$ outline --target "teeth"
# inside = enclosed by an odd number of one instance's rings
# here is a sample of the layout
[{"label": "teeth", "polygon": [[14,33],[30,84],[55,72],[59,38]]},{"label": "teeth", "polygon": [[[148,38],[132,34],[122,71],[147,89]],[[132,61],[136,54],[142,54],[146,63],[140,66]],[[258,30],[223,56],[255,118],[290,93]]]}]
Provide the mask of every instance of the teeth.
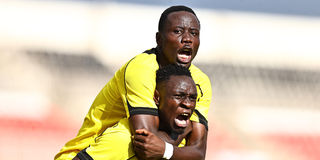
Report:
[{"label": "teeth", "polygon": [[182,52],[189,53],[191,53],[191,51],[186,49],[184,50],[182,50]]},{"label": "teeth", "polygon": [[175,122],[177,126],[182,127],[187,127],[187,121],[183,120],[175,119]]},{"label": "teeth", "polygon": [[189,55],[183,54],[178,54],[178,56],[177,56],[180,62],[186,63],[190,63],[191,61],[191,55],[187,54]]},{"label": "teeth", "polygon": [[185,116],[189,116],[189,114],[185,113],[181,114],[181,115]]}]

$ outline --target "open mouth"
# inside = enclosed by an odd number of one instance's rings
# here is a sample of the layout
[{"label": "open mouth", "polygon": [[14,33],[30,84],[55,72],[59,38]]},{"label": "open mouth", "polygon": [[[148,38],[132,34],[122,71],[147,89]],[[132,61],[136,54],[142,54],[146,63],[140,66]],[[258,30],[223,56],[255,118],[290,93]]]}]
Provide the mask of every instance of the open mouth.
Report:
[{"label": "open mouth", "polygon": [[180,62],[183,63],[189,63],[191,62],[192,54],[192,49],[190,48],[184,48],[180,50],[179,51],[177,57]]},{"label": "open mouth", "polygon": [[190,116],[190,114],[188,113],[183,113],[179,115],[175,118],[175,123],[178,127],[185,128],[187,127]]}]

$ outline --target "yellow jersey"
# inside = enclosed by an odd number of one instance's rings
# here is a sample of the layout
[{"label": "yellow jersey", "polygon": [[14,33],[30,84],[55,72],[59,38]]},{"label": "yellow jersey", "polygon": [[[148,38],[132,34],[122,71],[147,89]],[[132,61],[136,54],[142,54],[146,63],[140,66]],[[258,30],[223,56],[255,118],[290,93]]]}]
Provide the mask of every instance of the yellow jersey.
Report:
[{"label": "yellow jersey", "polygon": [[[99,93],[92,104],[76,137],[65,144],[65,145],[55,157],[56,160],[71,159],[75,157],[77,153],[95,142],[95,138],[102,134],[109,127],[114,125],[124,118],[129,118],[131,115],[140,114],[158,115],[158,110],[153,98],[156,85],[156,72],[159,67],[156,57],[155,47],[142,53],[134,57],[119,69],[114,76],[104,87]],[[208,130],[207,118],[212,96],[211,84],[208,76],[199,69],[195,65],[191,64],[189,68],[194,81],[196,83],[198,95],[196,106],[194,113],[191,117],[191,120],[202,123]]]}]

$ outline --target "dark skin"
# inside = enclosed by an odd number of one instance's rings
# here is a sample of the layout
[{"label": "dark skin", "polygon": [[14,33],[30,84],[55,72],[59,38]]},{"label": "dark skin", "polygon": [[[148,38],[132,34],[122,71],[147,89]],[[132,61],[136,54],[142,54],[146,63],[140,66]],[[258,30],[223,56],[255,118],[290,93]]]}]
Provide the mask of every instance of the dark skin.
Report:
[{"label": "dark skin", "polygon": [[[160,125],[159,129],[170,135],[174,133],[178,135],[179,139],[186,137],[191,131],[192,127],[191,123],[190,118],[196,106],[197,92],[196,86],[194,82],[191,77],[185,76],[170,76],[169,80],[162,82],[158,84],[154,96],[154,100],[159,109]],[[144,154],[144,148],[145,144],[155,144],[156,148],[154,149],[160,149],[159,145],[162,140],[150,132],[144,129],[139,130],[140,134],[136,135],[134,143],[136,147],[136,152],[141,152],[141,154]],[[157,156],[163,156],[160,154],[152,158],[157,159]],[[80,160],[76,156],[73,160]],[[143,159],[141,156],[139,159]]]},{"label": "dark skin", "polygon": [[160,67],[169,64],[177,64],[181,65],[185,67],[190,67],[192,61],[196,55],[200,44],[200,25],[198,20],[196,16],[191,13],[183,11],[174,12],[169,14],[165,23],[163,30],[156,33],[157,49],[159,56],[157,56],[157,60],[160,66]]},{"label": "dark skin", "polygon": [[167,83],[165,82],[158,84],[162,87],[157,87],[157,91],[155,94],[156,103],[161,105],[158,106],[160,123],[159,129],[165,131],[169,135],[181,134],[185,132],[185,128],[191,124],[189,119],[195,107],[196,103],[197,95],[197,91],[194,83],[191,77],[181,76],[171,76]]},{"label": "dark skin", "polygon": [[[192,131],[188,136],[186,146],[180,148],[176,146],[181,142],[181,138],[174,140],[164,131],[159,130],[159,117],[157,116],[138,114],[140,115],[134,115],[129,118],[131,129],[135,134],[134,141],[134,145],[137,156],[142,159],[161,159],[165,149],[165,145],[164,141],[174,144],[174,153],[171,159],[205,159],[207,138],[207,130],[203,124],[196,122],[192,122]],[[157,48],[158,53],[157,60],[160,67],[175,63],[187,67],[191,66],[191,62],[196,55],[200,44],[199,33],[200,35],[200,25],[196,16],[191,13],[185,11],[171,12],[168,16],[163,29],[156,34]],[[135,140],[145,142],[138,146],[137,146]]]},{"label": "dark skin", "polygon": [[[159,86],[157,83],[157,88],[155,92],[155,101],[158,106],[159,110],[160,124],[159,130],[164,131],[168,135],[178,135],[178,139],[182,139],[178,141],[180,141],[189,134],[192,128],[190,119],[189,119],[194,109],[196,104],[197,92],[195,85],[191,77],[181,76],[171,76],[168,82],[162,82]],[[134,142],[136,154],[138,152],[145,155],[144,148],[146,144],[155,144],[156,148],[155,149],[161,148],[160,144],[162,140],[158,138],[153,134],[144,129],[138,131],[142,133],[136,135]],[[157,159],[157,156],[151,158]],[[151,152],[148,149],[147,152]],[[159,154],[158,156],[163,156]],[[144,158],[139,157],[140,159]]]}]

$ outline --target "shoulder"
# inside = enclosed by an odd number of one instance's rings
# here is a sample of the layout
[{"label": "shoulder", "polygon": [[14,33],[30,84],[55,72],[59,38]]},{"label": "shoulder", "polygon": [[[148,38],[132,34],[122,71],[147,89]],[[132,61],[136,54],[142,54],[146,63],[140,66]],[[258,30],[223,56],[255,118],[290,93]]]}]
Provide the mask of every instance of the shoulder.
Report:
[{"label": "shoulder", "polygon": [[158,64],[156,59],[156,55],[153,50],[154,49],[149,49],[151,50],[147,50],[140,54],[139,54],[133,58],[127,63],[127,67],[144,66],[144,67],[148,66],[153,68],[155,68],[153,67],[158,68]]},{"label": "shoulder", "polygon": [[139,78],[137,79],[153,78],[155,77],[156,71],[159,67],[159,66],[156,59],[156,55],[151,53],[147,53],[145,52],[136,56],[129,61],[126,65],[124,69],[124,71],[126,78],[130,78],[129,77],[136,79]]},{"label": "shoulder", "polygon": [[203,81],[201,82],[205,81],[206,83],[210,83],[210,80],[208,76],[200,69],[196,66],[192,64],[191,65],[189,68],[189,69],[194,80],[194,82],[195,80],[197,84],[198,82],[199,81]]}]

